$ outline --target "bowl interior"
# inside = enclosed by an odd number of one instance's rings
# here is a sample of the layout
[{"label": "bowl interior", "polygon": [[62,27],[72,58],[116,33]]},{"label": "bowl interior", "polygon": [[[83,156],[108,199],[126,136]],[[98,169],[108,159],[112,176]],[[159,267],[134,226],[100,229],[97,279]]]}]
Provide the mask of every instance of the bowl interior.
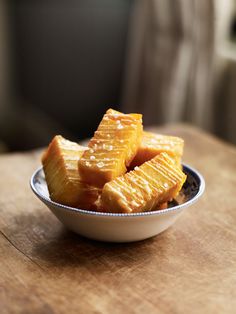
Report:
[{"label": "bowl interior", "polygon": [[90,213],[100,215],[100,214],[109,215],[123,215],[127,216],[132,215],[144,215],[156,213],[161,213],[179,208],[183,206],[184,207],[191,203],[196,201],[200,197],[203,192],[205,187],[205,183],[203,178],[200,173],[199,173],[194,169],[186,165],[183,165],[183,171],[188,176],[177,198],[170,202],[167,209],[160,210],[156,211],[142,213],[128,214],[102,213],[100,213],[78,209],[56,203],[50,200],[49,194],[44,174],[42,167],[35,171],[31,179],[31,187],[34,193],[42,200],[47,203],[51,203],[60,207],[67,209],[73,210],[80,211],[84,213]]}]

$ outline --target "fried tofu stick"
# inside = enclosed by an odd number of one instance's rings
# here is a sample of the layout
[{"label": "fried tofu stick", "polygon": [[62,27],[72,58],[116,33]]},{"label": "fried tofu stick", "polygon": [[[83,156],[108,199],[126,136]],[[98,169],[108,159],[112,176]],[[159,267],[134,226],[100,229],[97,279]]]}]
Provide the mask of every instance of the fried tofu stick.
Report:
[{"label": "fried tofu stick", "polygon": [[143,135],[141,143],[139,147],[136,155],[131,164],[130,168],[132,169],[136,166],[139,166],[145,162],[153,158],[162,152],[168,153],[174,160],[179,166],[181,163],[181,158],[183,154],[184,143],[183,139],[179,138],[180,137],[169,136],[143,131]]},{"label": "fried tofu stick", "polygon": [[78,167],[80,174],[84,181],[98,187],[103,187],[104,184],[125,173],[127,169],[137,152],[142,136],[142,115],[138,114],[124,114],[112,109],[109,109],[104,116],[98,127],[98,128],[93,137],[88,144],[89,150],[85,151],[78,163]]},{"label": "fried tofu stick", "polygon": [[131,171],[122,176],[118,177],[109,183],[106,183],[102,191],[101,202],[102,200],[102,207],[105,211],[121,213],[131,213],[149,211],[168,201],[177,195],[186,179],[186,175],[182,171],[173,161],[171,157],[166,153],[160,153],[160,154]]},{"label": "fried tofu stick", "polygon": [[65,139],[61,136],[57,135],[52,140],[48,148],[44,153],[42,157],[42,162],[50,197],[54,201],[69,206],[85,209],[92,209],[96,210],[96,203],[101,191],[95,187],[89,185],[81,180],[78,170],[78,162],[82,155],[87,149],[84,147]]}]

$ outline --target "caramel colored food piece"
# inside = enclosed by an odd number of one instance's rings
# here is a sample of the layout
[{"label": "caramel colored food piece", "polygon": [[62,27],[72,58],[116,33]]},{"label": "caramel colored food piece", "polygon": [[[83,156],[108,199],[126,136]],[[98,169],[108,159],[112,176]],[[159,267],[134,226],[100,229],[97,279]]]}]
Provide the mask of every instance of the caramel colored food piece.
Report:
[{"label": "caramel colored food piece", "polygon": [[178,137],[162,135],[144,131],[143,134],[142,140],[136,155],[131,164],[131,168],[132,170],[135,166],[139,166],[145,162],[153,158],[162,152],[166,152],[173,158],[177,165],[181,165],[181,158],[183,153],[184,143],[183,139]]},{"label": "caramel colored food piece", "polygon": [[168,208],[168,202],[165,202],[160,204],[155,208],[152,210],[162,210]]},{"label": "caramel colored food piece", "polygon": [[166,153],[161,153],[154,158],[122,176],[118,177],[109,183],[106,183],[102,191],[102,208],[106,211],[125,213],[129,213],[149,211],[155,209],[159,205],[168,201],[177,195],[186,179],[186,175],[182,171],[173,161],[171,157]]},{"label": "caramel colored food piece", "polygon": [[142,138],[142,115],[138,114],[124,114],[112,109],[109,109],[104,116],[93,137],[88,144],[89,150],[85,151],[78,164],[80,174],[84,181],[88,183],[102,188],[104,184],[125,173],[127,169],[126,168],[131,162],[136,154]]},{"label": "caramel colored food piece", "polygon": [[96,209],[96,202],[100,194],[100,190],[83,182],[82,181],[78,171],[78,162],[82,155],[88,148],[81,146],[76,143],[69,141],[59,135],[54,137],[48,148],[42,156],[42,162],[49,193],[52,200],[61,204],[84,209]]}]

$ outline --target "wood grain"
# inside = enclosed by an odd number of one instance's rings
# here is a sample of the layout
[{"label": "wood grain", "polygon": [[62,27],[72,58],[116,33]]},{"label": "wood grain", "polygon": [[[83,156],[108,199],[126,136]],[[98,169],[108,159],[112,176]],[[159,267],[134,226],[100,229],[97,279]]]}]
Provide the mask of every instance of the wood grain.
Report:
[{"label": "wood grain", "polygon": [[165,133],[182,136],[186,143],[184,161],[197,168],[206,178],[206,191],[204,196],[196,205],[185,211],[175,225],[165,232],[154,238],[136,243],[126,244],[108,244],[88,240],[66,230],[45,206],[34,196],[29,187],[29,179],[32,173],[40,164],[38,151],[21,154],[1,155],[0,160],[0,257],[0,303],[1,313],[154,313],[235,313],[236,303],[236,189],[236,149],[198,130],[186,125],[173,125],[157,130]]}]

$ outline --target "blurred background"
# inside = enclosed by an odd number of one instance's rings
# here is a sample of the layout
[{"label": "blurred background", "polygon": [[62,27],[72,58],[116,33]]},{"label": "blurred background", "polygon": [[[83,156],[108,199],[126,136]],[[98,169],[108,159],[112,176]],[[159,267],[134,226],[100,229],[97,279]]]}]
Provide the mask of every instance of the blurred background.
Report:
[{"label": "blurred background", "polygon": [[236,145],[236,0],[230,0],[87,0],[33,0],[0,0],[0,151],[4,152],[30,149],[46,145],[54,134],[61,134],[70,139],[78,141],[93,134],[105,110],[110,107],[127,112],[143,112],[145,126],[181,122],[186,122],[208,131]]}]

